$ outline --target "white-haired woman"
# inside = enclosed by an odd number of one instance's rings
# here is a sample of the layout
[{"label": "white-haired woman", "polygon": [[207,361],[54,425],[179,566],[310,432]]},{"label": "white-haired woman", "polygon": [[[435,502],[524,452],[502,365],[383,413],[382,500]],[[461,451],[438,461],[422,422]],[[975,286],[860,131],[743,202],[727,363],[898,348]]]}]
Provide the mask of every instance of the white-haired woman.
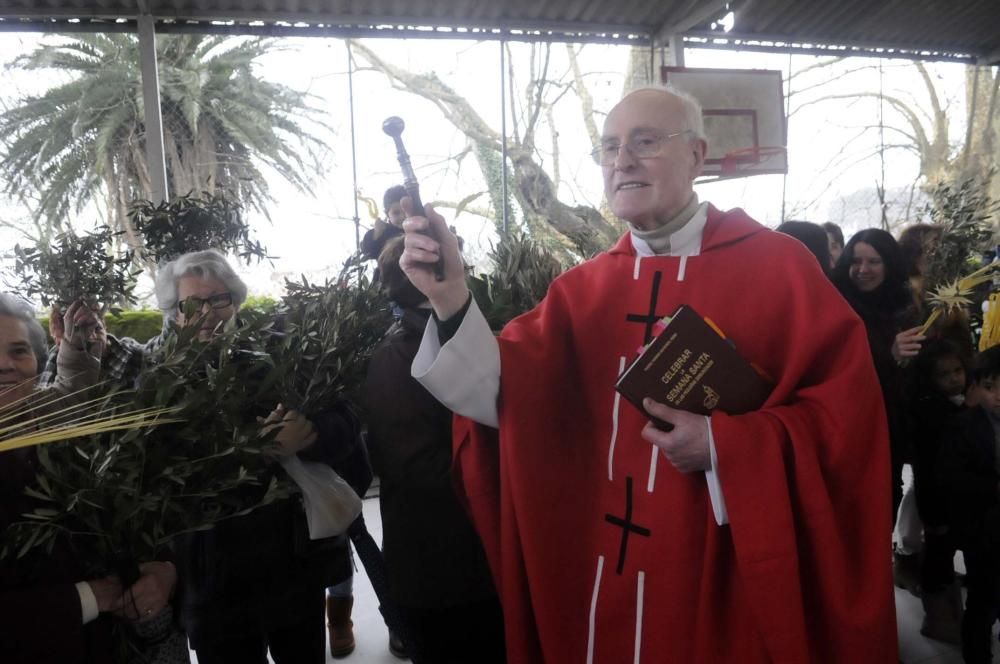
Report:
[{"label": "white-haired woman", "polygon": [[[115,576],[82,580],[68,544],[59,540],[53,551],[37,560],[0,560],[0,647],[4,662],[12,664],[64,664],[111,662],[110,613],[123,613],[126,594]],[[95,313],[77,303],[69,308],[62,320],[67,336],[58,353],[58,380],[46,388],[36,390],[36,379],[47,352],[45,333],[27,304],[8,294],[0,294],[0,411],[38,407],[31,415],[61,407],[80,398],[81,390],[97,382],[104,339]],[[34,450],[24,449],[0,453],[0,530],[6,531],[8,525],[35,506],[23,491],[33,478]],[[164,563],[143,566],[143,572],[155,571],[155,577],[141,579],[142,586],[132,589],[150,613],[164,606],[172,589],[173,567]]]},{"label": "white-haired woman", "polygon": [[[247,515],[226,521],[209,530],[185,536],[174,544],[180,578],[181,620],[201,664],[229,663],[266,664],[269,650],[275,664],[320,664],[325,661],[324,589],[350,576],[350,565],[346,537],[309,542],[304,514],[298,500],[285,500],[263,507]],[[237,316],[248,289],[220,252],[208,250],[188,253],[160,267],[155,280],[156,303],[166,319],[163,332],[144,344],[131,339],[110,337],[104,360],[104,378],[129,386],[140,380],[144,368],[157,361],[159,346],[178,327],[198,326],[198,339],[208,341]],[[282,426],[275,439],[287,454],[299,454],[304,460],[331,463],[339,460],[343,441],[358,436],[358,420],[347,408],[308,419],[277,404],[247,404],[247,418],[270,411],[265,424]]]},{"label": "white-haired woman", "polygon": [[[346,540],[309,542],[300,502],[288,499],[222,523],[211,530],[190,535],[178,543],[178,561],[181,571],[182,619],[200,664],[232,663],[266,664],[268,651],[276,663],[325,663],[324,588],[340,581],[351,573]],[[208,340],[236,316],[247,295],[246,286],[219,251],[207,250],[187,254],[159,268],[155,289],[158,305],[165,317],[181,327],[199,326],[198,339]],[[288,454],[298,453],[306,460],[330,463],[337,461],[344,438],[357,436],[358,420],[347,410],[323,414],[313,421],[275,404],[247,404],[248,418],[260,405],[272,411],[266,421],[282,423],[276,439]]]},{"label": "white-haired woman", "polygon": [[[155,290],[158,306],[166,319],[173,320],[181,327],[196,324],[200,327],[199,339],[209,340],[224,323],[234,317],[247,296],[247,288],[222,254],[212,249],[185,254],[163,266],[157,272]],[[186,313],[194,311],[189,319]]]}]

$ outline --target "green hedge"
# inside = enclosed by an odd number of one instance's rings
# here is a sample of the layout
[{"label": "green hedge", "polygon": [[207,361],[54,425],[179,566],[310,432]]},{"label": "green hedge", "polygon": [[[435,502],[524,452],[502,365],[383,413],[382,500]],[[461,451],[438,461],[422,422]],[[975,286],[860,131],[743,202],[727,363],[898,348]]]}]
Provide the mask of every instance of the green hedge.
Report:
[{"label": "green hedge", "polygon": [[[117,337],[131,337],[143,343],[161,332],[162,326],[162,315],[159,310],[135,310],[133,311],[123,311],[118,314],[109,313],[104,317],[109,333]],[[49,316],[45,316],[38,319],[44,329],[48,331]]]},{"label": "green hedge", "polygon": [[[123,311],[118,314],[109,313],[104,317],[109,333],[117,337],[130,337],[142,342],[146,341],[160,333],[162,329],[162,315],[159,310],[150,309]],[[266,313],[273,312],[277,304],[276,300],[267,296],[250,296],[242,308],[258,310]],[[38,319],[44,329],[48,332],[48,315]]]}]

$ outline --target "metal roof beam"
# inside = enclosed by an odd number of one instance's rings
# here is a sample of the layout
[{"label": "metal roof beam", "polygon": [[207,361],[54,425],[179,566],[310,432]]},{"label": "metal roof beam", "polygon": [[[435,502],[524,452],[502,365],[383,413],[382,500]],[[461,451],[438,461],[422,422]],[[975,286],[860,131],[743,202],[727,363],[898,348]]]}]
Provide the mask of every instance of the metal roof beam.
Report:
[{"label": "metal roof beam", "polygon": [[[412,25],[280,25],[255,21],[253,26],[246,23],[182,20],[156,21],[156,33],[161,34],[181,33],[275,37],[386,38],[489,40],[502,40],[515,42],[586,43],[648,46],[650,37],[646,34],[630,31],[626,33],[589,33],[578,27],[572,31],[538,30],[492,27],[436,27]],[[64,33],[99,33],[103,32],[134,33],[137,29],[136,18],[109,19],[31,20],[6,19],[0,16],[0,33],[19,32]]]},{"label": "metal roof beam", "polygon": [[[161,12],[155,16],[158,30],[164,32],[178,31],[176,26],[198,26],[193,32],[254,35],[263,33],[282,36],[328,34],[346,30],[354,36],[358,31],[413,36],[452,33],[454,38],[488,38],[492,35],[517,40],[545,41],[550,35],[564,42],[576,35],[587,41],[605,41],[611,43],[649,43],[650,31],[644,27],[620,24],[592,24],[563,21],[525,20],[507,21],[471,20],[466,22],[436,18],[344,16],[311,16],[309,20],[293,16],[261,18],[258,14],[236,18],[233,12],[207,12],[196,17],[181,14],[165,15]],[[133,22],[137,14],[103,15],[80,13],[67,13],[56,16],[0,16],[0,31],[57,31],[68,26],[69,31],[89,31],[81,25],[105,25]]]},{"label": "metal roof beam", "polygon": [[994,51],[977,59],[976,64],[984,66],[991,66],[1000,64],[1000,48]]},{"label": "metal roof beam", "polygon": [[666,45],[672,35],[684,33],[706,22],[721,12],[729,4],[731,0],[712,0],[708,2],[699,2],[687,15],[677,18],[671,17],[654,32],[654,45]]},{"label": "metal roof beam", "polygon": [[685,40],[692,48],[703,48],[768,52],[814,54],[836,56],[858,56],[937,61],[949,61],[976,64],[978,54],[950,51],[945,49],[911,44],[868,43],[840,40],[827,40],[799,36],[726,33],[707,31],[690,31],[684,34]]},{"label": "metal roof beam", "polygon": [[[499,20],[481,19],[464,21],[459,18],[341,14],[293,12],[259,12],[236,10],[201,10],[191,13],[156,6],[150,12],[157,21],[230,22],[241,24],[250,22],[260,24],[286,24],[294,26],[347,26],[354,27],[409,26],[433,28],[484,28],[508,30],[520,30],[638,35],[648,38],[651,32],[648,26],[618,23],[596,23],[529,19]],[[136,10],[115,12],[96,8],[70,9],[56,8],[44,11],[32,10],[6,14],[0,11],[0,19],[15,21],[20,20],[78,19],[82,21],[94,18],[113,20],[120,18],[132,19],[143,13],[137,6]]]}]

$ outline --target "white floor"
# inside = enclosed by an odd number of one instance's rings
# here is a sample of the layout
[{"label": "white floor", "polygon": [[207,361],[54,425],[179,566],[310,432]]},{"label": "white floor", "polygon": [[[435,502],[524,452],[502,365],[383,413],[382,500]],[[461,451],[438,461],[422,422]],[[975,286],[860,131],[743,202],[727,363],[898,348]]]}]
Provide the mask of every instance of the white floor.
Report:
[{"label": "white floor", "polygon": [[[393,656],[388,649],[388,632],[381,615],[378,611],[378,604],[369,580],[358,560],[358,567],[354,579],[354,592],[355,600],[353,612],[354,629],[357,646],[356,650],[347,658],[336,660],[328,656],[328,662],[343,662],[351,664],[399,664],[404,661]],[[378,499],[374,497],[364,500],[363,513],[367,527],[377,543],[382,544],[382,527]]]}]

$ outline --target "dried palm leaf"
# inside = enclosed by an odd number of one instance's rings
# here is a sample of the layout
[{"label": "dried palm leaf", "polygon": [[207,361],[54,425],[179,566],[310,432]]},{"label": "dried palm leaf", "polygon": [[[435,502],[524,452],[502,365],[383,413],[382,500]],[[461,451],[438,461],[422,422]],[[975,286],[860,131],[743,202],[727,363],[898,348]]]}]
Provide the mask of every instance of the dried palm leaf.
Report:
[{"label": "dried palm leaf", "polygon": [[943,314],[953,311],[965,309],[973,304],[972,296],[975,288],[980,285],[991,281],[994,277],[995,270],[1000,266],[1000,262],[992,262],[969,275],[940,287],[931,293],[927,299],[932,308],[932,312],[921,328],[921,334],[926,334],[935,321]]},{"label": "dried palm leaf", "polygon": [[26,421],[23,429],[31,427],[29,432],[7,436],[4,429],[0,429],[0,452],[29,447],[76,438],[115,431],[124,431],[181,421],[171,416],[178,411],[172,408],[150,408],[119,415],[102,415],[98,412],[89,418],[81,418],[72,422],[59,422],[55,424],[47,424],[48,417],[44,416]]}]

